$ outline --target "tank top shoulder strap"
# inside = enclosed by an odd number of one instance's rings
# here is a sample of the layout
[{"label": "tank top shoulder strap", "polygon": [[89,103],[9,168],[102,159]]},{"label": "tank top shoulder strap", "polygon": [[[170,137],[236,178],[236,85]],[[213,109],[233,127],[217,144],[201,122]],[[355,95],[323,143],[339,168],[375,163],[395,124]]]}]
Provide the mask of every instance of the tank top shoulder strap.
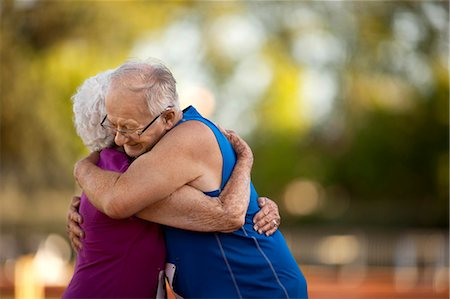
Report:
[{"label": "tank top shoulder strap", "polygon": [[236,157],[233,149],[227,138],[224,136],[214,123],[207,119],[202,116],[193,106],[189,106],[183,110],[183,118],[176,124],[178,125],[187,121],[193,120],[200,121],[211,129],[215,136],[219,146],[222,156],[223,161],[222,174],[222,181],[220,191],[223,189],[226,183],[231,175],[233,169],[236,162]]}]

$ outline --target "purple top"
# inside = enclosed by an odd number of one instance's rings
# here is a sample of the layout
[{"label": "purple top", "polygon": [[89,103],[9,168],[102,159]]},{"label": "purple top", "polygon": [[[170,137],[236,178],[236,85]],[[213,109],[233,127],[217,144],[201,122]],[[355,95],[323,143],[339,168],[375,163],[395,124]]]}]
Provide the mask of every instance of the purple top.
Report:
[{"label": "purple top", "polygon": [[[83,192],[79,211],[83,218],[83,222],[81,226],[85,233],[83,241],[83,249],[78,253],[73,277],[62,298],[155,298],[159,271],[164,270],[165,256],[165,249],[164,238],[159,225],[133,217],[117,220],[110,218],[95,208]],[[130,162],[125,154],[113,149],[105,149],[101,151],[99,160],[97,164],[100,168],[117,172],[124,172],[128,167]]]}]

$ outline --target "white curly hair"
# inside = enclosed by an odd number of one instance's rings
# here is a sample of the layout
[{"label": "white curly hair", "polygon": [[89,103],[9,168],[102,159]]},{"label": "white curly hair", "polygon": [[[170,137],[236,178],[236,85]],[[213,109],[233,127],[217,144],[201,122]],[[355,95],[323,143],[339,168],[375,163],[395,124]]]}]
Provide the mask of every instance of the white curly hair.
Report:
[{"label": "white curly hair", "polygon": [[114,135],[108,134],[107,131],[102,128],[100,124],[103,118],[106,114],[105,99],[108,89],[111,77],[114,70],[107,70],[85,80],[82,85],[78,87],[77,92],[72,96],[74,119],[74,123],[77,133],[80,137],[87,148],[92,151],[98,151],[104,148],[112,146],[114,143]]}]

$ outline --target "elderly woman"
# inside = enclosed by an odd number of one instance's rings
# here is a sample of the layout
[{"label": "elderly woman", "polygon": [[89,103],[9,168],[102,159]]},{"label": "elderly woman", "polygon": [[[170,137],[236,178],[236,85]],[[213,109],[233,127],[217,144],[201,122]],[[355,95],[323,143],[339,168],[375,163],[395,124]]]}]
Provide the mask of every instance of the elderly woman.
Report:
[{"label": "elderly woman", "polygon": [[[81,200],[79,210],[84,220],[81,226],[85,233],[84,245],[77,257],[74,275],[62,298],[97,298],[116,297],[145,298],[155,297],[159,272],[163,269],[165,260],[164,238],[158,225],[133,217],[127,219],[115,220],[110,218],[96,209],[83,193]],[[107,134],[99,124],[105,112],[104,98],[111,71],[107,71],[85,81],[73,98],[74,119],[77,132],[87,147],[92,151],[101,151],[98,166],[109,171],[124,172],[130,163],[125,153],[113,145],[114,136]]]},{"label": "elderly woman", "polygon": [[[152,298],[156,296],[159,274],[164,269],[165,257],[165,248],[163,235],[159,225],[148,221],[153,221],[166,225],[193,231],[220,231],[225,232],[237,229],[230,219],[244,217],[244,214],[232,215],[237,213],[232,207],[249,196],[249,186],[231,178],[220,197],[208,197],[202,192],[188,186],[184,186],[167,198],[147,208],[135,216],[124,219],[112,219],[95,208],[84,194],[81,197],[79,208],[83,221],[79,224],[85,235],[76,260],[74,275],[62,298]],[[78,134],[86,146],[92,151],[101,151],[97,165],[103,169],[116,172],[124,172],[131,162],[124,152],[114,144],[114,137],[100,125],[105,114],[105,96],[112,71],[106,71],[86,80],[73,97],[74,122]],[[236,134],[227,134],[239,158],[232,176],[250,176],[252,157],[250,149]],[[279,222],[278,210],[272,201],[264,198],[260,203],[267,203],[255,218],[257,227],[261,229],[260,233],[271,234],[277,229],[265,224],[269,216]],[[68,214],[72,243],[80,242],[74,233],[78,228],[72,219],[78,219],[80,215],[74,211]],[[229,194],[225,190],[233,188],[233,192]],[[192,211],[187,216],[186,210]],[[215,225],[210,225],[213,218]]]}]

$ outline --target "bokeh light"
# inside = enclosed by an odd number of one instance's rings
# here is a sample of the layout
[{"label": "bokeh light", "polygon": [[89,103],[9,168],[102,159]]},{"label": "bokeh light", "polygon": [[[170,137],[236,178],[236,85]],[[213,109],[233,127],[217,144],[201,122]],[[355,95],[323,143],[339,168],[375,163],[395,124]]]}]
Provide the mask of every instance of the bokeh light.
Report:
[{"label": "bokeh light", "polygon": [[285,190],[283,199],[286,210],[290,213],[294,215],[308,215],[317,211],[321,205],[323,198],[323,192],[322,187],[315,182],[308,180],[301,179],[297,179],[288,184]]},{"label": "bokeh light", "polygon": [[344,235],[340,236],[330,236],[323,239],[319,245],[318,250],[318,256],[320,261],[326,264],[334,265],[338,265],[349,264],[355,261],[359,255],[361,250],[360,244],[358,240],[355,236],[349,235]]}]

